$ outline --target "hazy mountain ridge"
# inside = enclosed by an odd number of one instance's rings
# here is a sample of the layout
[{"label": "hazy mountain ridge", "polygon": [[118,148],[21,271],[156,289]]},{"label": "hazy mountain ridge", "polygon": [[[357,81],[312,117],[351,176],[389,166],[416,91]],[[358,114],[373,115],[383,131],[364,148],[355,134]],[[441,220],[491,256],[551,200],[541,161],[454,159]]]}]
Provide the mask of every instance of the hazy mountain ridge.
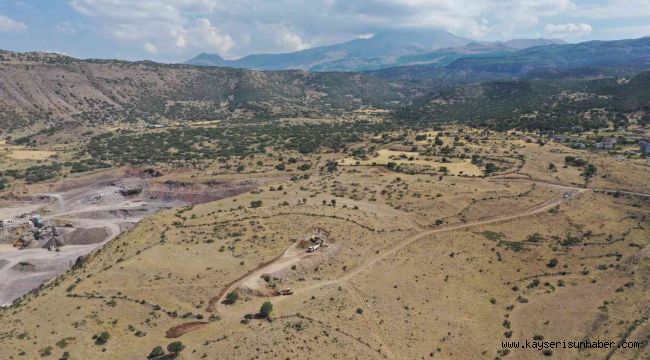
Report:
[{"label": "hazy mountain ridge", "polygon": [[517,75],[523,74],[533,68],[574,68],[588,66],[595,66],[606,67],[626,65],[632,66],[639,65],[643,67],[650,65],[650,37],[637,39],[609,41],[592,41],[575,44],[551,45],[531,48],[512,53],[485,59],[459,59],[448,67],[454,70],[463,70],[501,72],[505,72]]},{"label": "hazy mountain ridge", "polygon": [[[299,70],[266,71],[147,62],[131,62],[116,60],[82,60],[56,54],[0,52],[0,122],[6,130],[30,127],[29,133],[64,124],[93,124],[143,121],[150,122],[241,119],[273,119],[291,117],[321,118],[347,116],[353,111],[370,107],[393,110],[416,106],[427,111],[427,106],[417,105],[420,100],[446,87],[487,81],[502,80],[540,79],[579,80],[632,75],[650,69],[650,38],[542,46],[511,52],[504,51],[503,45],[471,43],[464,46],[467,55],[444,66],[431,64],[390,68],[360,73],[344,72],[307,72]],[[484,51],[500,52],[500,55],[486,55]],[[437,50],[437,54],[444,54],[445,50]]]},{"label": "hazy mountain ridge", "polygon": [[552,45],[542,46],[511,52],[501,52],[476,54],[460,57],[443,66],[428,64],[413,66],[405,66],[368,71],[364,73],[390,81],[406,82],[421,82],[429,84],[468,82],[495,79],[536,78],[575,78],[611,76],[628,76],[650,68],[650,37],[644,38],[609,41],[592,41],[575,44]]},{"label": "hazy mountain ridge", "polygon": [[[446,53],[458,54],[456,57],[469,52],[474,52],[478,50],[464,47],[472,44],[476,46],[477,42],[470,39],[459,37],[443,30],[404,30],[381,33],[366,39],[357,39],[339,44],[317,47],[291,53],[273,54],[254,54],[235,60],[225,60],[216,54],[201,54],[185,63],[187,64],[205,66],[222,66],[263,70],[274,70],[297,69],[316,71],[359,71],[405,65],[423,63],[420,59],[409,60],[410,57],[434,52],[430,57],[436,57],[435,52],[444,49]],[[563,43],[563,41],[555,39],[518,39],[503,42],[489,43],[480,43],[485,53],[490,46],[499,47],[508,51],[513,51],[534,46]],[[432,60],[423,60],[429,62],[437,62]]]}]

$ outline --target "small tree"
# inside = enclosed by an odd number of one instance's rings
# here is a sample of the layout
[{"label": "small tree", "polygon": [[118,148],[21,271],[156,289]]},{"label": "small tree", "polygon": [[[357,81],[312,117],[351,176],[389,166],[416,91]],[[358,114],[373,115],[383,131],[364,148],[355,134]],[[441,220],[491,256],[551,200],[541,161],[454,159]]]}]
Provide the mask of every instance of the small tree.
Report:
[{"label": "small tree", "polygon": [[262,304],[262,305],[259,313],[261,317],[265,318],[269,317],[273,309],[273,306],[271,302],[267,301]]},{"label": "small tree", "polygon": [[110,337],[110,335],[108,332],[104,331],[99,334],[95,335],[95,344],[98,345],[102,345],[106,344]]},{"label": "small tree", "polygon": [[167,349],[170,353],[174,353],[175,354],[181,352],[185,347],[185,345],[180,341],[175,341],[169,344],[168,343]]},{"label": "small tree", "polygon": [[254,200],[250,202],[250,207],[253,208],[258,208],[262,206],[262,200]]},{"label": "small tree", "polygon": [[338,165],[337,161],[333,160],[328,160],[325,167],[326,167],[327,172],[334,172],[337,170],[338,166]]},{"label": "small tree", "polygon": [[596,167],[592,164],[588,164],[582,175],[587,178],[589,178],[595,175],[597,171]]},{"label": "small tree", "polygon": [[227,294],[225,301],[226,304],[234,304],[238,299],[238,294],[234,291]]},{"label": "small tree", "polygon": [[153,348],[147,357],[149,359],[151,359],[164,355],[164,351],[162,347],[161,346],[157,346]]}]

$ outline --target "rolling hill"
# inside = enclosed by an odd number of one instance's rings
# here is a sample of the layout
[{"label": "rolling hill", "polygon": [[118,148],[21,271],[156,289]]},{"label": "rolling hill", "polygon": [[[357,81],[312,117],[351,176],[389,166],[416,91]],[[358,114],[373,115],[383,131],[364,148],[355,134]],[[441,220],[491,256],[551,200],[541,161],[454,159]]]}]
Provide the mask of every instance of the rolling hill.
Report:
[{"label": "rolling hill", "polygon": [[[495,104],[491,99],[463,96],[469,102],[461,112],[452,111],[443,117],[427,104],[451,89],[476,88],[478,83],[498,81],[513,82],[540,79],[549,81],[540,96],[553,95],[566,88],[574,91],[576,86],[588,86],[589,93],[616,94],[623,86],[614,77],[631,77],[650,68],[650,37],[632,40],[596,41],[577,44],[548,45],[513,51],[504,44],[485,44],[471,43],[464,46],[464,57],[454,60],[454,53],[442,50],[420,54],[418,61],[431,61],[435,55],[441,64],[396,67],[358,73],[348,72],[308,72],[300,70],[263,71],[222,67],[160,64],[151,62],[130,62],[114,60],[83,60],[55,54],[0,52],[0,119],[5,134],[21,128],[21,136],[63,126],[133,123],[137,122],[154,123],[233,119],[258,120],[286,118],[335,118],[362,109],[400,110],[400,114],[411,116],[408,120],[431,119],[431,114],[437,114],[437,120],[490,124],[497,127],[519,125],[518,117],[513,117],[509,109],[521,103],[530,111],[530,100],[537,104],[538,94],[530,98],[528,93],[507,94]],[[643,108],[647,102],[632,101],[636,96],[625,101],[615,98],[593,104],[613,106],[626,111]],[[592,90],[593,84],[583,80],[610,78],[603,88]],[[545,120],[544,127],[557,127]],[[634,79],[631,84],[648,82]],[[494,113],[480,109],[495,109]]]},{"label": "rolling hill", "polygon": [[384,106],[392,101],[399,101],[409,89],[398,89],[388,82],[376,78],[354,73],[311,73],[297,70],[289,71],[259,71],[214,67],[200,67],[184,65],[166,65],[149,62],[129,62],[113,60],[82,60],[54,54],[0,52],[0,115],[0,122],[5,130],[34,125],[38,128],[45,128],[63,123],[81,123],[134,122],[140,120],[151,122],[172,119],[176,121],[239,118],[298,117],[318,117],[380,104]]}]

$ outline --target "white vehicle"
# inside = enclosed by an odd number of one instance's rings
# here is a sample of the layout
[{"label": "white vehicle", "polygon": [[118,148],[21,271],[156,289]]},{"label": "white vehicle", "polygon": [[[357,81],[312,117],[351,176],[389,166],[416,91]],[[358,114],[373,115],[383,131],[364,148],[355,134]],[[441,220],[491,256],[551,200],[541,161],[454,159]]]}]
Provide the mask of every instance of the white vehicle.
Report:
[{"label": "white vehicle", "polygon": [[293,295],[294,291],[290,288],[286,288],[288,289],[283,289],[278,292],[280,294],[278,295],[284,296]]}]

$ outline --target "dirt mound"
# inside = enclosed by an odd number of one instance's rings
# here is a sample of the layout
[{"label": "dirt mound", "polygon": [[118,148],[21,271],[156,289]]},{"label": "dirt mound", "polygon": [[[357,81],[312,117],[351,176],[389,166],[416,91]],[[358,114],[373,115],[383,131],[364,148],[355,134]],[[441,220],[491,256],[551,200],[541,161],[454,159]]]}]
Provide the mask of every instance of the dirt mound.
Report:
[{"label": "dirt mound", "polygon": [[40,247],[44,249],[48,249],[52,246],[56,247],[57,248],[62,246],[65,245],[60,239],[54,238],[52,238],[48,240],[43,244]]},{"label": "dirt mound", "polygon": [[12,266],[9,270],[23,273],[27,272],[32,273],[38,273],[52,271],[62,268],[67,268],[66,264],[62,265],[48,259],[26,259]]},{"label": "dirt mound", "polygon": [[247,286],[242,286],[237,288],[237,292],[246,295],[250,297],[269,297],[276,296],[277,294],[277,290],[266,287],[261,287],[257,289],[253,289]]},{"label": "dirt mound", "polygon": [[11,267],[11,270],[13,270],[21,272],[32,272],[36,271],[36,266],[32,262],[26,261],[22,261],[17,264]]},{"label": "dirt mound", "polygon": [[143,207],[138,208],[123,209],[107,210],[81,211],[74,214],[75,218],[88,219],[98,219],[102,220],[109,219],[124,219],[132,217],[143,217],[149,213],[147,212],[151,212],[151,209]]},{"label": "dirt mound", "polygon": [[105,228],[92,228],[88,229],[77,229],[71,232],[63,235],[65,245],[84,245],[100,243],[106,239],[108,235],[108,233]]},{"label": "dirt mound", "polygon": [[188,332],[195,330],[208,324],[207,322],[188,322],[171,328],[166,331],[166,338],[177,338]]},{"label": "dirt mound", "polygon": [[148,193],[152,198],[161,199],[168,202],[175,201],[180,201],[193,204],[197,204],[220,200],[225,198],[239,195],[255,189],[258,184],[258,180],[252,179],[244,181],[236,182],[225,180],[210,180],[202,182],[192,182],[173,180],[167,180],[163,182],[153,182],[148,189]]},{"label": "dirt mound", "polygon": [[142,189],[140,188],[136,188],[134,189],[126,189],[118,190],[118,191],[122,196],[127,197],[131,197],[136,196],[142,193]]},{"label": "dirt mound", "polygon": [[160,177],[164,174],[161,171],[153,168],[147,168],[143,170],[142,169],[141,175],[149,177]]}]

